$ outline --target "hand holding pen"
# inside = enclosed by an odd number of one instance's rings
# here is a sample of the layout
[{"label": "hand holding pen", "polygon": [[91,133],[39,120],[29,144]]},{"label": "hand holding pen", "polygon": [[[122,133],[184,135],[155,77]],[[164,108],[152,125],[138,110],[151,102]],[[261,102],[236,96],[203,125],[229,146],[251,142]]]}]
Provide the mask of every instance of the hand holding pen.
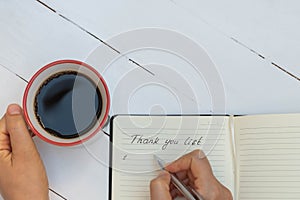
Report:
[{"label": "hand holding pen", "polygon": [[196,150],[192,152],[183,156],[177,160],[171,163],[163,168],[167,171],[164,171],[156,178],[152,180],[150,186],[151,196],[151,200],[170,200],[179,196],[184,196],[175,187],[170,184],[172,179],[170,173],[174,174],[181,182],[188,186],[190,191],[194,190],[194,192],[198,193],[200,197],[195,197],[195,199],[214,200],[232,200],[231,192],[218,181],[213,174],[211,167],[207,159],[200,150]]}]

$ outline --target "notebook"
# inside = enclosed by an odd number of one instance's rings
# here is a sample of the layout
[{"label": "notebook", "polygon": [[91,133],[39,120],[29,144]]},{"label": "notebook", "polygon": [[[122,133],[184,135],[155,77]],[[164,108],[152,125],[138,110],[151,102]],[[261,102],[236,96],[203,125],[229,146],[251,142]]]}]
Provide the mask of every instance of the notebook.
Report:
[{"label": "notebook", "polygon": [[149,185],[151,180],[156,177],[161,170],[152,156],[156,154],[168,163],[195,149],[202,149],[206,155],[212,167],[214,174],[220,182],[230,189],[235,199],[252,200],[285,199],[289,200],[300,199],[300,114],[281,114],[276,115],[230,116],[149,116],[120,115],[113,117],[111,127],[111,137],[109,199],[114,200],[141,200],[150,199]]}]

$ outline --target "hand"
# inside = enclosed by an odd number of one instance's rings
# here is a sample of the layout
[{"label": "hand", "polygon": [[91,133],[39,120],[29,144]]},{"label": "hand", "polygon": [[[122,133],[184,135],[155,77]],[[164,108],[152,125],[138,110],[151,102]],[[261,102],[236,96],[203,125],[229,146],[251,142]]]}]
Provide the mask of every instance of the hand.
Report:
[{"label": "hand", "polygon": [[[183,156],[177,160],[166,166],[166,170],[172,173],[176,173],[177,177],[189,186],[190,186],[200,194],[206,200],[232,200],[232,196],[230,191],[217,180],[213,174],[211,167],[206,157],[203,152],[199,150],[195,150],[190,153]],[[170,176],[168,172],[164,172],[155,179],[152,180],[150,184],[151,200],[170,200],[176,196],[180,195],[174,187],[170,186]]]},{"label": "hand", "polygon": [[24,121],[21,108],[17,105],[14,104],[9,106],[6,113],[0,121],[0,191],[4,199],[9,200],[48,200],[48,182],[44,166],[42,162]]}]

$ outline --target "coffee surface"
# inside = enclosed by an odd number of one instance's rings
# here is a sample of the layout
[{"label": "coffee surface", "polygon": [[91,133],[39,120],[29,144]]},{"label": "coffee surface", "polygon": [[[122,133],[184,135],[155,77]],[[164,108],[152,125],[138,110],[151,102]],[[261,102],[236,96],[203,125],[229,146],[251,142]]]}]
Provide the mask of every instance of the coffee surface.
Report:
[{"label": "coffee surface", "polygon": [[102,105],[102,98],[99,90],[93,82],[87,76],[74,72],[65,72],[63,73],[55,74],[46,81],[40,88],[35,99],[35,112],[39,122],[46,131],[51,134],[58,137],[67,139],[77,137],[89,131],[95,124],[101,113]]}]

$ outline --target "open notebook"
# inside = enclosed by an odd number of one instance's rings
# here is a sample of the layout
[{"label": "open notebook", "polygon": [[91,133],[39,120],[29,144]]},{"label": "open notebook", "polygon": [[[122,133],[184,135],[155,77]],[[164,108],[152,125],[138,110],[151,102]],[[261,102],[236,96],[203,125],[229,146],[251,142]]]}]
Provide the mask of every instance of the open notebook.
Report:
[{"label": "open notebook", "polygon": [[149,186],[150,180],[159,174],[159,167],[153,157],[154,153],[167,162],[172,161],[185,154],[195,149],[202,149],[207,156],[212,166],[215,175],[221,183],[231,190],[235,198],[243,200],[293,199],[300,199],[300,114],[288,114],[284,115],[266,115],[244,116],[165,116],[116,116],[112,119],[111,134],[110,200],[141,200],[150,199]]}]

